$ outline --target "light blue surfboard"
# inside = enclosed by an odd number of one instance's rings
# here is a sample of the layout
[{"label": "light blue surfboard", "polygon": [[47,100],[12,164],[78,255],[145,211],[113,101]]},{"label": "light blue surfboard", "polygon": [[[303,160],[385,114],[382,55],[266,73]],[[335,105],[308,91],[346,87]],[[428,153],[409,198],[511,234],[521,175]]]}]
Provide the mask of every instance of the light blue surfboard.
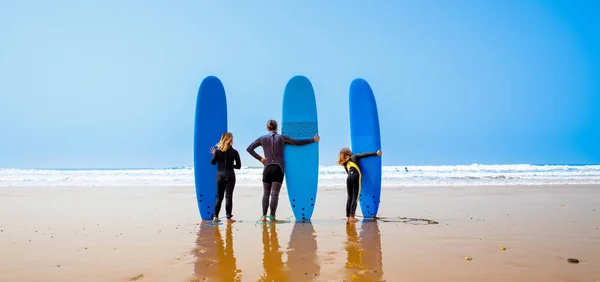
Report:
[{"label": "light blue surfboard", "polygon": [[216,199],[217,190],[216,185],[216,166],[211,164],[212,155],[210,152],[210,148],[215,146],[219,142],[221,135],[227,131],[227,107],[225,90],[220,80],[214,76],[207,76],[201,83],[198,92],[196,103],[196,108],[194,126],[194,176],[197,202],[202,220],[211,220],[214,212],[214,206]]},{"label": "light blue surfboard", "polygon": [[[288,195],[294,216],[296,220],[309,220],[311,219],[316,201],[318,181],[319,165],[319,142],[301,146],[286,144],[284,148],[285,166],[285,176]],[[314,91],[311,83],[308,78],[301,76],[295,76],[288,81],[284,92],[282,112],[282,134],[295,139],[309,139],[314,137],[318,132],[318,123],[316,101]]]},{"label": "light blue surfboard", "polygon": [[[353,154],[368,152],[375,152],[381,149],[380,130],[376,101],[372,89],[364,79],[358,78],[353,80],[350,86],[349,97],[350,123],[350,131]],[[380,156],[373,156],[361,159],[358,164],[362,172],[361,190],[359,196],[359,200],[362,213],[364,217],[376,217],[379,208],[381,189],[382,165]]]}]

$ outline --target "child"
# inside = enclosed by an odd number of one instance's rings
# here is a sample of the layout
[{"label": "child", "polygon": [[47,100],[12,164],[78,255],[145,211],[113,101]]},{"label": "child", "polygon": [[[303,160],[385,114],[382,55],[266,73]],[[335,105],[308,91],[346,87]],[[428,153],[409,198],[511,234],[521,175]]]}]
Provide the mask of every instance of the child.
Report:
[{"label": "child", "polygon": [[358,202],[358,197],[360,192],[361,178],[362,177],[360,169],[358,165],[358,160],[364,157],[375,156],[382,156],[382,150],[375,152],[356,154],[354,156],[349,148],[344,148],[339,152],[338,164],[342,165],[347,173],[348,174],[346,183],[348,195],[346,207],[346,212],[347,222],[356,222],[355,213]]},{"label": "child", "polygon": [[214,155],[211,161],[212,166],[218,163],[217,174],[217,197],[214,209],[213,221],[217,222],[224,195],[226,199],[226,216],[229,221],[233,223],[232,214],[232,204],[233,206],[232,196],[236,181],[234,169],[241,169],[241,163],[238,151],[232,148],[233,141],[233,137],[231,133],[227,132],[222,134],[220,141],[217,145],[217,148],[211,147],[210,152]]}]

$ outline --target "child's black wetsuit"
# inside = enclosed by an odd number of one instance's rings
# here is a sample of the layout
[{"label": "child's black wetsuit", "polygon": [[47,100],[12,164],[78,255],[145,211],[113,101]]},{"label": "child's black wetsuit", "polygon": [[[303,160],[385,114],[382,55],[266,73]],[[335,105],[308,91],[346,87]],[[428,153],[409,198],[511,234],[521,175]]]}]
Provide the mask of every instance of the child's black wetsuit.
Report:
[{"label": "child's black wetsuit", "polygon": [[348,175],[347,178],[347,191],[348,195],[346,207],[346,217],[355,216],[355,212],[357,207],[361,186],[361,179],[362,175],[358,164],[359,159],[366,157],[373,156],[377,156],[377,152],[373,152],[369,153],[365,153],[357,154],[352,155],[348,161],[343,165]]},{"label": "child's black wetsuit", "polygon": [[232,217],[232,204],[233,206],[232,196],[236,181],[234,169],[241,169],[241,160],[238,151],[231,147],[224,152],[215,149],[214,155],[211,161],[212,165],[218,164],[217,169],[217,195],[213,217],[218,217],[224,196],[226,199],[226,215],[228,219]]}]

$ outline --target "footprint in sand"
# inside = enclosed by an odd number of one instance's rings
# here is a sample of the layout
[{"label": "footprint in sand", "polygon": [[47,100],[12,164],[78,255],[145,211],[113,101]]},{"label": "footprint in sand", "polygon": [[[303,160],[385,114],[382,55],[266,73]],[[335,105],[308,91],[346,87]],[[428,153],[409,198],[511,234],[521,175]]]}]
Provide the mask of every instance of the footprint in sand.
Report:
[{"label": "footprint in sand", "polygon": [[338,253],[336,252],[332,251],[334,252],[329,252],[328,251],[327,256],[332,256],[330,257],[325,258],[325,260],[324,260],[326,264],[335,264],[333,263],[337,260],[336,259],[335,257],[332,257]]}]

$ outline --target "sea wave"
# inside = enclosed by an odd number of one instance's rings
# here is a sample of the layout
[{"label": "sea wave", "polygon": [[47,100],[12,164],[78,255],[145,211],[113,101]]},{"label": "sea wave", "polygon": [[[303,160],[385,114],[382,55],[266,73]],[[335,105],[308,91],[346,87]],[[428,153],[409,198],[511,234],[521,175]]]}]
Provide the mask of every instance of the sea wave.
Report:
[{"label": "sea wave", "polygon": [[[600,165],[531,165],[527,164],[505,165],[474,165],[438,166],[384,166],[382,176],[382,186],[485,186],[510,185],[600,184]],[[105,186],[194,186],[194,180],[193,167],[182,166],[162,169],[0,169],[0,187],[64,186],[80,186],[84,187]],[[344,186],[346,174],[341,166],[321,166],[319,170],[319,184],[323,186]],[[262,167],[244,167],[236,172],[238,185],[261,185]]]}]

